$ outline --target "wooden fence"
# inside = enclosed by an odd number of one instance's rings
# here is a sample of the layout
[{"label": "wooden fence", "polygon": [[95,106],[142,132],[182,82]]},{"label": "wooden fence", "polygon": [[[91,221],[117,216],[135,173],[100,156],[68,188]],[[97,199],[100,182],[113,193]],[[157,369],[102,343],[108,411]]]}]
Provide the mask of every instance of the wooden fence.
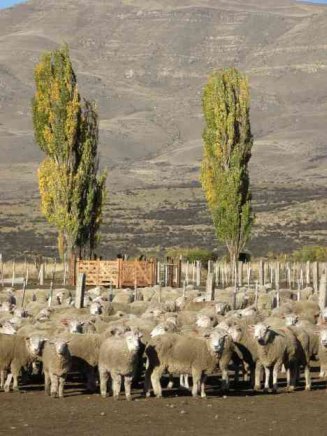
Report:
[{"label": "wooden fence", "polygon": [[80,273],[86,273],[86,285],[95,286],[107,286],[111,285],[118,288],[135,286],[139,287],[152,286],[156,283],[156,261],[149,261],[127,260],[118,259],[114,260],[97,260],[93,261],[87,260],[76,260],[75,277]]}]

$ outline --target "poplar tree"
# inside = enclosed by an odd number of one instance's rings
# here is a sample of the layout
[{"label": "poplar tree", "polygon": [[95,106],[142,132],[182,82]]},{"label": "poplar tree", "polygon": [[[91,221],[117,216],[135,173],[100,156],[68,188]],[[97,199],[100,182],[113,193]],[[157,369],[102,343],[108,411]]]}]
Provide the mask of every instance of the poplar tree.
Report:
[{"label": "poplar tree", "polygon": [[253,140],[250,124],[249,109],[249,90],[247,77],[233,68],[228,68],[212,73],[204,89],[203,98],[203,107],[205,126],[203,134],[204,152],[201,170],[201,182],[214,225],[217,239],[225,244],[228,250],[236,282],[237,272],[236,263],[241,252],[249,238],[254,217],[251,205],[251,195],[249,181],[248,163],[250,159]]},{"label": "poplar tree", "polygon": [[35,139],[46,157],[40,165],[38,171],[39,188],[41,199],[41,209],[48,222],[54,225],[58,232],[58,247],[61,255],[65,254],[69,257],[74,250],[81,254],[86,252],[87,245],[91,256],[97,242],[99,228],[102,218],[103,206],[106,195],[105,183],[106,179],[106,173],[98,175],[99,163],[97,152],[98,140],[98,118],[95,105],[87,100],[82,101],[78,89],[76,78],[70,59],[68,45],[52,52],[45,53],[35,68],[35,79],[36,91],[32,102],[33,120]]}]

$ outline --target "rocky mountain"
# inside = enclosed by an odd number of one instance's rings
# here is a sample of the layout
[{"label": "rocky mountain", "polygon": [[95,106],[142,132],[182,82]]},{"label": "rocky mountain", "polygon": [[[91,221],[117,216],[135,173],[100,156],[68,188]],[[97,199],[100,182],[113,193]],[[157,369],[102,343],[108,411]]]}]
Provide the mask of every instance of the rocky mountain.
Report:
[{"label": "rocky mountain", "polygon": [[[258,218],[253,247],[254,251],[267,250],[266,238],[277,234],[279,241],[277,245],[271,242],[271,249],[288,248],[304,243],[322,241],[326,236],[326,214],[322,213],[312,221],[311,202],[324,211],[327,185],[327,79],[327,7],[294,2],[289,0],[115,0],[31,0],[26,3],[0,12],[0,199],[2,203],[0,243],[16,233],[20,214],[29,214],[17,230],[35,231],[35,217],[39,220],[35,171],[42,155],[34,143],[30,112],[30,100],[34,92],[33,69],[43,51],[53,49],[64,42],[69,44],[81,94],[97,101],[101,122],[101,164],[110,168],[108,185],[112,194],[112,207],[108,204],[108,215],[105,242],[118,250],[128,244],[136,249],[160,249],[163,245],[215,245],[209,219],[198,184],[199,165],[202,153],[202,124],[201,93],[209,73],[214,69],[233,65],[245,71],[249,76],[252,96],[251,114],[255,143],[251,169]],[[125,210],[124,219],[134,217],[140,227],[131,229],[129,239],[118,225],[117,204]],[[185,217],[192,201],[203,219],[186,225]],[[136,189],[147,199],[140,208],[129,209]],[[155,208],[149,198],[159,188],[161,200]],[[177,223],[161,213],[164,209],[177,212]],[[161,243],[162,230],[167,235],[166,225],[175,237]],[[271,220],[269,210],[275,217],[287,212],[288,220]],[[292,206],[301,210],[301,217],[294,218]],[[285,233],[279,234],[277,228],[286,225]],[[17,242],[7,242],[9,252]],[[152,219],[144,217],[152,211],[155,215]],[[12,204],[20,210],[13,214]],[[187,225],[192,234],[186,236]]]}]

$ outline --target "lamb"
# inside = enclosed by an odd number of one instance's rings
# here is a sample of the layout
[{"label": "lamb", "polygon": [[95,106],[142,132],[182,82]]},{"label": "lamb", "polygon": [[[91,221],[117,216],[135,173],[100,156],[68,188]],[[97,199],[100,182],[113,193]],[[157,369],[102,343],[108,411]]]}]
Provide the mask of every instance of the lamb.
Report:
[{"label": "lamb", "polygon": [[50,341],[46,341],[43,349],[42,358],[45,381],[45,393],[54,398],[58,397],[62,399],[64,391],[64,385],[67,374],[71,367],[71,355],[68,348],[67,341],[58,338]]},{"label": "lamb", "polygon": [[[42,348],[44,342],[43,338],[37,335],[29,337],[23,337],[16,335],[10,335],[0,334],[0,368],[1,376],[0,387],[9,393],[12,379],[13,379],[13,389],[18,391],[18,376],[23,368],[27,368],[36,360],[41,356]],[[4,376],[7,371],[9,373],[5,384],[4,382]]]},{"label": "lamb", "polygon": [[107,386],[110,376],[112,379],[112,386],[114,399],[118,399],[120,393],[122,376],[124,378],[125,394],[127,400],[131,400],[131,386],[132,380],[137,370],[141,335],[138,331],[130,331],[121,335],[106,339],[102,344],[100,348],[99,359],[99,366],[100,388],[101,396],[106,399],[107,393]]},{"label": "lamb", "polygon": [[[277,392],[277,384],[278,372],[283,364],[285,365],[287,376],[287,386],[289,391],[294,390],[295,384],[297,359],[298,361],[299,344],[295,335],[288,329],[273,329],[263,323],[259,323],[254,326],[254,337],[256,340],[258,359],[257,365],[262,365],[265,371],[265,391],[269,391],[269,381],[271,368],[273,367],[273,392]],[[255,390],[260,390],[260,380],[256,377],[255,386]],[[256,370],[256,376],[260,373]]]},{"label": "lamb", "polygon": [[207,374],[213,373],[216,369],[225,347],[225,343],[228,336],[228,332],[213,330],[205,340],[176,334],[170,334],[160,335],[152,338],[147,346],[145,351],[148,361],[148,365],[145,377],[145,390],[146,396],[150,396],[150,379],[153,387],[154,393],[157,397],[162,397],[162,391],[160,381],[162,375],[166,370],[171,374],[176,373],[180,375],[185,374],[191,374],[193,378],[192,396],[196,397],[201,390],[201,397],[205,397],[205,378]]}]

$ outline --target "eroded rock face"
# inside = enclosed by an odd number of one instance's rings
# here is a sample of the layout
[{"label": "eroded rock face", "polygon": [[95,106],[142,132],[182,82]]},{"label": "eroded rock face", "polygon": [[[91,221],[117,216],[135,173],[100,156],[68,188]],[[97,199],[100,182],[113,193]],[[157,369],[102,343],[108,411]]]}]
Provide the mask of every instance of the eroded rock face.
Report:
[{"label": "eroded rock face", "polygon": [[112,190],[159,185],[165,187],[186,184],[188,190],[191,183],[198,179],[198,170],[202,152],[202,122],[201,93],[209,72],[222,66],[235,65],[249,74],[252,91],[252,122],[256,140],[251,167],[252,181],[256,184],[303,183],[303,187],[322,184],[327,173],[325,140],[327,131],[325,102],[327,91],[326,75],[327,61],[325,20],[327,7],[302,4],[287,0],[196,0],[119,1],[53,0],[31,0],[26,4],[0,11],[0,138],[2,162],[14,170],[2,177],[3,190],[18,190],[22,186],[31,192],[37,190],[34,173],[41,154],[34,144],[30,113],[30,99],[34,92],[33,69],[42,51],[55,48],[63,41],[68,41],[82,94],[97,101],[101,120],[101,154],[103,163],[113,165],[108,177]]}]

